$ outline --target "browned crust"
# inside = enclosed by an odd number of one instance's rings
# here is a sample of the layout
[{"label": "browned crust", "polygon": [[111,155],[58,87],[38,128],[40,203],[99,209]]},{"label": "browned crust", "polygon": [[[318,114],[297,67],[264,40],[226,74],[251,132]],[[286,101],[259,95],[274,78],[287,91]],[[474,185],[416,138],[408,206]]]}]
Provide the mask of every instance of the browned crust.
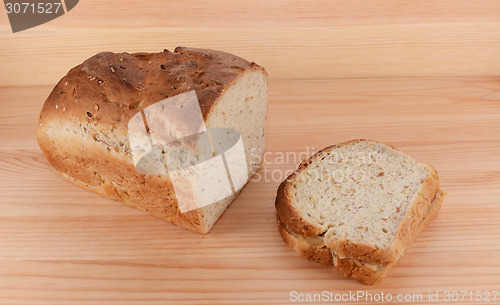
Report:
[{"label": "browned crust", "polygon": [[47,99],[40,114],[40,124],[53,119],[67,119],[73,121],[87,122],[91,124],[110,125],[122,129],[135,114],[147,107],[166,98],[190,91],[195,89],[203,116],[206,120],[209,113],[224,90],[244,71],[252,69],[264,70],[264,69],[237,56],[220,51],[180,47],[176,47],[173,53],[167,50],[159,53],[121,53],[103,52],[91,57],[72,69],[57,84]]},{"label": "browned crust", "polygon": [[[370,285],[374,284],[382,280],[395,265],[397,261],[385,264],[376,264],[353,258],[346,257],[342,258],[325,245],[321,246],[310,244],[301,236],[299,236],[287,229],[284,223],[278,217],[278,225],[279,231],[285,243],[303,257],[309,260],[320,263],[327,266],[334,266],[342,272],[346,277],[355,279],[365,284]],[[444,194],[442,191],[438,191],[434,199],[427,210],[425,216],[419,220],[410,237],[408,245],[412,243],[428,224],[431,220],[435,218],[439,211],[443,202]]]},{"label": "browned crust", "polygon": [[[379,249],[369,244],[359,243],[355,243],[348,240],[330,240],[326,227],[321,227],[309,222],[296,211],[291,204],[291,188],[296,178],[313,163],[317,161],[332,150],[342,146],[363,141],[380,142],[366,139],[359,139],[345,142],[335,145],[329,146],[317,152],[307,161],[299,165],[298,169],[282,182],[278,189],[275,204],[278,216],[289,229],[293,232],[304,237],[307,237],[324,234],[329,248],[335,250],[339,257],[349,257],[380,264],[395,262],[399,257],[409,243],[409,238],[417,220],[423,218],[424,214],[429,206],[437,191],[439,186],[439,181],[437,173],[432,166],[426,165],[430,175],[423,182],[412,203],[408,209],[392,244],[388,249]],[[396,150],[398,149],[388,144],[382,143]]]},{"label": "browned crust", "polygon": [[178,47],[172,52],[165,50],[159,53],[117,53],[105,52],[97,54],[69,71],[57,84],[45,102],[41,112],[37,136],[38,144],[51,165],[67,179],[80,186],[109,198],[122,201],[127,204],[166,220],[200,233],[206,233],[203,216],[198,210],[183,213],[179,210],[169,176],[145,176],[136,171],[129,153],[121,147],[115,147],[93,139],[94,135],[84,137],[70,133],[66,134],[64,139],[54,138],[47,132],[55,126],[67,125],[99,131],[105,134],[119,136],[126,140],[129,119],[138,112],[151,105],[168,97],[195,90],[198,98],[203,116],[207,120],[220,95],[233,83],[246,72],[259,71],[266,73],[264,69],[239,57],[220,51]]}]

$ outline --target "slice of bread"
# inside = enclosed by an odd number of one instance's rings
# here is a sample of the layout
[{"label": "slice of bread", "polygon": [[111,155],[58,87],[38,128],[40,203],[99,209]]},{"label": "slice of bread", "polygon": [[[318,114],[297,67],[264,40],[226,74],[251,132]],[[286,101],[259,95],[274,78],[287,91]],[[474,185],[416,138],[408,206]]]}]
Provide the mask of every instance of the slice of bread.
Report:
[{"label": "slice of bread", "polygon": [[355,140],[326,148],[317,153],[304,163],[279,186],[276,201],[276,207],[282,235],[286,243],[303,256],[312,260],[337,267],[347,276],[368,284],[372,284],[383,278],[421,231],[436,214],[441,205],[443,194],[439,189],[439,182],[436,170],[430,165],[417,162],[409,156],[386,144],[368,140]]}]

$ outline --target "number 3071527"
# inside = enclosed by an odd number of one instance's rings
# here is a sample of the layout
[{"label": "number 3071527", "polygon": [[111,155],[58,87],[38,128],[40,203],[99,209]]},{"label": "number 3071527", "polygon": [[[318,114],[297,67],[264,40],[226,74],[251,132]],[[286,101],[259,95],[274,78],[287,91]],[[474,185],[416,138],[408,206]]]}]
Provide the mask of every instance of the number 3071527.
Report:
[{"label": "number 3071527", "polygon": [[5,3],[7,15],[8,14],[48,14],[57,14],[61,8],[61,3]]}]

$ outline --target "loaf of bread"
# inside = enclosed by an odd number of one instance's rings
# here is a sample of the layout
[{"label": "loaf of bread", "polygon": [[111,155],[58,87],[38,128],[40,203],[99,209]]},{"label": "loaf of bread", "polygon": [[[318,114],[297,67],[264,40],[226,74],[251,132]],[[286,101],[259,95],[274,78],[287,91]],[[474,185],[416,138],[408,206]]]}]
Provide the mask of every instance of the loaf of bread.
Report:
[{"label": "loaf of bread", "polygon": [[355,140],[325,148],[314,155],[283,182],[277,191],[276,204],[279,230],[285,242],[304,258],[337,268],[346,276],[360,281],[366,284],[373,284],[383,279],[419,234],[437,214],[441,206],[444,194],[439,188],[439,181],[437,171],[429,164],[418,163],[411,157],[386,144],[367,140]]},{"label": "loaf of bread", "polygon": [[[41,111],[37,137],[39,145],[51,165],[70,181],[82,187],[112,199],[118,200],[156,216],[194,231],[204,233],[208,232],[237,195],[243,185],[247,183],[259,168],[265,144],[264,129],[267,110],[267,74],[263,68],[234,55],[219,51],[179,47],[173,52],[166,50],[159,53],[99,53],[72,69],[57,84],[47,99]],[[212,185],[220,185],[223,181],[212,181],[215,167],[205,168],[206,179],[188,180],[175,184],[169,170],[190,156],[194,158],[200,153],[199,142],[204,138],[214,140],[210,130],[226,132],[235,138],[232,153],[238,161],[221,163],[226,165],[220,172],[244,171],[245,175],[239,174],[239,181],[228,181],[233,192],[220,194],[217,187],[210,191],[214,201],[210,204],[182,209],[179,205],[181,196],[196,188],[205,190]],[[161,112],[165,108],[179,106],[176,111],[183,111],[179,102],[187,99],[197,101],[191,115],[180,118],[170,113],[175,127],[168,129],[161,115],[170,115]],[[147,151],[141,153],[140,140],[157,136],[162,139],[170,137],[178,142],[155,143],[151,148],[156,154],[147,159]],[[137,127],[136,121],[145,124],[144,134],[131,136],[133,126]],[[212,151],[210,157],[204,160],[222,160],[224,151]],[[194,138],[180,143],[177,135],[191,135],[185,131],[192,131]],[[212,149],[221,143],[209,144]],[[180,168],[187,172],[191,168]]]}]

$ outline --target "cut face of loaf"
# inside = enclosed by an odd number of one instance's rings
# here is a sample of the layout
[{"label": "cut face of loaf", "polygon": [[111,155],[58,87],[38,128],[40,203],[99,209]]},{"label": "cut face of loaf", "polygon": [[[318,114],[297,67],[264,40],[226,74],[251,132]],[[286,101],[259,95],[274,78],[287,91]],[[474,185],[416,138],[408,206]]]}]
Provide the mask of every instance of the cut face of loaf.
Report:
[{"label": "cut face of loaf", "polygon": [[414,159],[392,147],[378,142],[366,140],[356,140],[325,148],[313,156],[280,185],[276,200],[276,206],[279,218],[290,231],[304,238],[320,238],[329,249],[340,259],[350,259],[376,265],[385,265],[394,263],[398,260],[410,243],[418,230],[417,226],[424,218],[438,190],[438,175],[434,168],[427,164],[417,163]]},{"label": "cut face of loaf", "polygon": [[[237,131],[241,139],[247,174],[243,186],[259,168],[265,144],[264,129],[267,110],[267,75],[264,69],[239,57],[219,51],[179,47],[173,52],[166,51],[159,53],[99,53],[73,69],[58,83],[46,101],[41,112],[37,136],[39,144],[51,165],[66,178],[78,185],[110,198],[115,199],[176,224],[201,233],[207,233],[237,195],[237,190],[209,205],[183,212],[179,207],[167,164],[177,164],[187,156],[199,153],[195,146],[184,143],[182,156],[169,154],[169,144],[154,146],[159,157],[154,163],[146,164],[146,172],[158,173],[157,168],[167,169],[167,174],[143,174],[136,169],[128,132],[128,123],[134,116],[167,99],[194,91],[199,103],[202,120],[207,130],[224,128]],[[192,123],[178,120],[177,125]],[[223,153],[213,151],[214,155]]]}]

